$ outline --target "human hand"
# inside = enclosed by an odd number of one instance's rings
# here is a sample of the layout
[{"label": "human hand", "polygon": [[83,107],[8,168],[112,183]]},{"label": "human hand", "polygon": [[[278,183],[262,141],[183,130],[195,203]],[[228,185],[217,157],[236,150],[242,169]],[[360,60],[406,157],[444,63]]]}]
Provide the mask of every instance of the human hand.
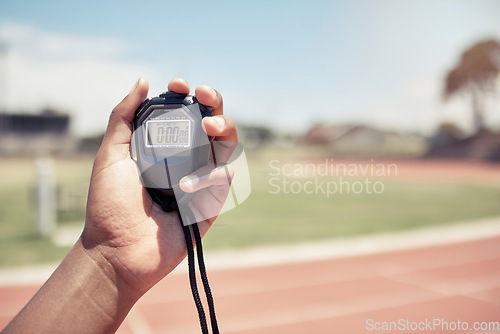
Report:
[{"label": "human hand", "polygon": [[[176,267],[186,255],[186,248],[182,228],[176,212],[167,213],[154,203],[145,189],[139,181],[137,166],[130,156],[130,143],[133,129],[132,124],[135,111],[148,94],[148,82],[141,78],[122,102],[115,107],[111,115],[106,133],[94,163],[88,199],[85,228],[82,235],[82,242],[85,247],[97,250],[112,266],[119,278],[139,294],[143,294]],[[222,95],[205,85],[196,87],[195,94],[199,102],[212,107],[214,116],[204,118],[202,124],[207,134],[223,142],[237,142],[237,134],[234,122],[223,114],[223,106]],[[211,190],[222,190],[212,182],[222,175],[210,170],[206,179],[200,179],[198,184],[181,182],[184,191],[192,192],[211,185]],[[168,86],[169,91],[188,94],[190,89],[186,81],[179,79],[173,79]],[[199,222],[200,233],[204,235],[217,216],[210,215],[211,219],[206,219]],[[216,200],[223,203],[225,199],[222,191],[211,192],[207,189],[202,189],[195,196],[217,193]]]}]

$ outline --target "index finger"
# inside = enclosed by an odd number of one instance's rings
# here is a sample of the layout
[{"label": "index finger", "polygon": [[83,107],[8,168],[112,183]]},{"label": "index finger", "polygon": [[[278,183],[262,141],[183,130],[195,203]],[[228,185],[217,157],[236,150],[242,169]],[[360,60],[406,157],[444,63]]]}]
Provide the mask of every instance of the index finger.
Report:
[{"label": "index finger", "polygon": [[223,115],[223,101],[222,96],[219,92],[212,88],[206,85],[201,85],[195,88],[195,93],[196,97],[201,104],[206,105],[212,107],[212,116]]},{"label": "index finger", "polygon": [[174,78],[169,82],[168,87],[168,91],[172,91],[178,93],[185,94],[189,94],[190,90],[189,83],[188,85],[187,81],[181,78]]}]

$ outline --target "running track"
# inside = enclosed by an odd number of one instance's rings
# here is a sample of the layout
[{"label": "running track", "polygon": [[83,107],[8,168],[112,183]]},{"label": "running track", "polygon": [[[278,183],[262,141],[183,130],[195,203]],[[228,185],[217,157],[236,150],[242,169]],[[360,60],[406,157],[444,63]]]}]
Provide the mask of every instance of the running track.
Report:
[{"label": "running track", "polygon": [[[438,245],[367,255],[234,269],[209,270],[209,277],[214,295],[219,323],[222,332],[236,334],[301,333],[402,333],[402,331],[371,331],[366,329],[366,321],[397,321],[401,319],[417,322],[442,318],[446,322],[467,321],[472,325],[476,321],[500,321],[500,236],[445,245]],[[200,333],[196,311],[190,294],[187,273],[173,273],[147,293],[134,308],[117,333],[123,334],[134,333]],[[4,327],[37,289],[40,285],[0,287],[0,328]],[[404,333],[474,333],[487,334],[500,332],[496,331],[430,331],[405,331]]]}]

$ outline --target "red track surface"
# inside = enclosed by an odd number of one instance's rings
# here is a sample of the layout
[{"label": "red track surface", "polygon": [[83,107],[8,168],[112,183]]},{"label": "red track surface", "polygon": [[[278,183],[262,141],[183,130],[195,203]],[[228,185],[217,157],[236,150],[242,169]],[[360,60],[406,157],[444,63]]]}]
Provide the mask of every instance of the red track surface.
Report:
[{"label": "red track surface", "polygon": [[[209,271],[220,326],[222,333],[244,334],[257,333],[263,334],[272,333],[339,333],[344,334],[357,333],[500,333],[500,331],[416,330],[401,331],[367,330],[366,323],[369,318],[379,322],[404,320],[419,321],[442,319],[448,322],[468,321],[470,325],[477,321],[500,322],[500,236],[491,239],[355,257],[229,270]],[[131,312],[117,333],[199,333],[198,319],[190,292],[187,273],[170,275],[144,296]],[[35,292],[39,286],[0,287],[0,329],[4,326]]]}]

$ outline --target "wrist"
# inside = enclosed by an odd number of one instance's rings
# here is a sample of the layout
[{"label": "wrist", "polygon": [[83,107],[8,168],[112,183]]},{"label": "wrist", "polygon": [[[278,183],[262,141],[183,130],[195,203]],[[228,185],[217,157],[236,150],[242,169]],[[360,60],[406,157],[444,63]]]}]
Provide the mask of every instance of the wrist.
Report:
[{"label": "wrist", "polygon": [[115,332],[123,321],[130,310],[140,296],[116,275],[113,268],[110,264],[95,247],[86,247],[80,238],[57,269],[37,293],[9,325],[4,333],[108,333]]},{"label": "wrist", "polygon": [[107,247],[100,245],[93,244],[89,242],[82,236],[77,242],[74,247],[74,251],[81,253],[86,258],[87,258],[92,267],[91,271],[105,283],[110,292],[114,292],[120,300],[119,306],[123,307],[127,313],[135,303],[144,293],[132,286],[128,280],[123,277],[123,271],[119,264],[120,262]]},{"label": "wrist", "polygon": [[103,255],[98,246],[86,244],[81,236],[61,265],[68,263],[69,268],[63,271],[71,272],[69,279],[75,280],[78,285],[77,291],[82,295],[83,300],[81,302],[85,310],[85,314],[88,318],[85,322],[94,322],[96,327],[88,333],[112,332],[116,331],[127,315],[133,306],[142,295],[121,278],[110,261]]}]

